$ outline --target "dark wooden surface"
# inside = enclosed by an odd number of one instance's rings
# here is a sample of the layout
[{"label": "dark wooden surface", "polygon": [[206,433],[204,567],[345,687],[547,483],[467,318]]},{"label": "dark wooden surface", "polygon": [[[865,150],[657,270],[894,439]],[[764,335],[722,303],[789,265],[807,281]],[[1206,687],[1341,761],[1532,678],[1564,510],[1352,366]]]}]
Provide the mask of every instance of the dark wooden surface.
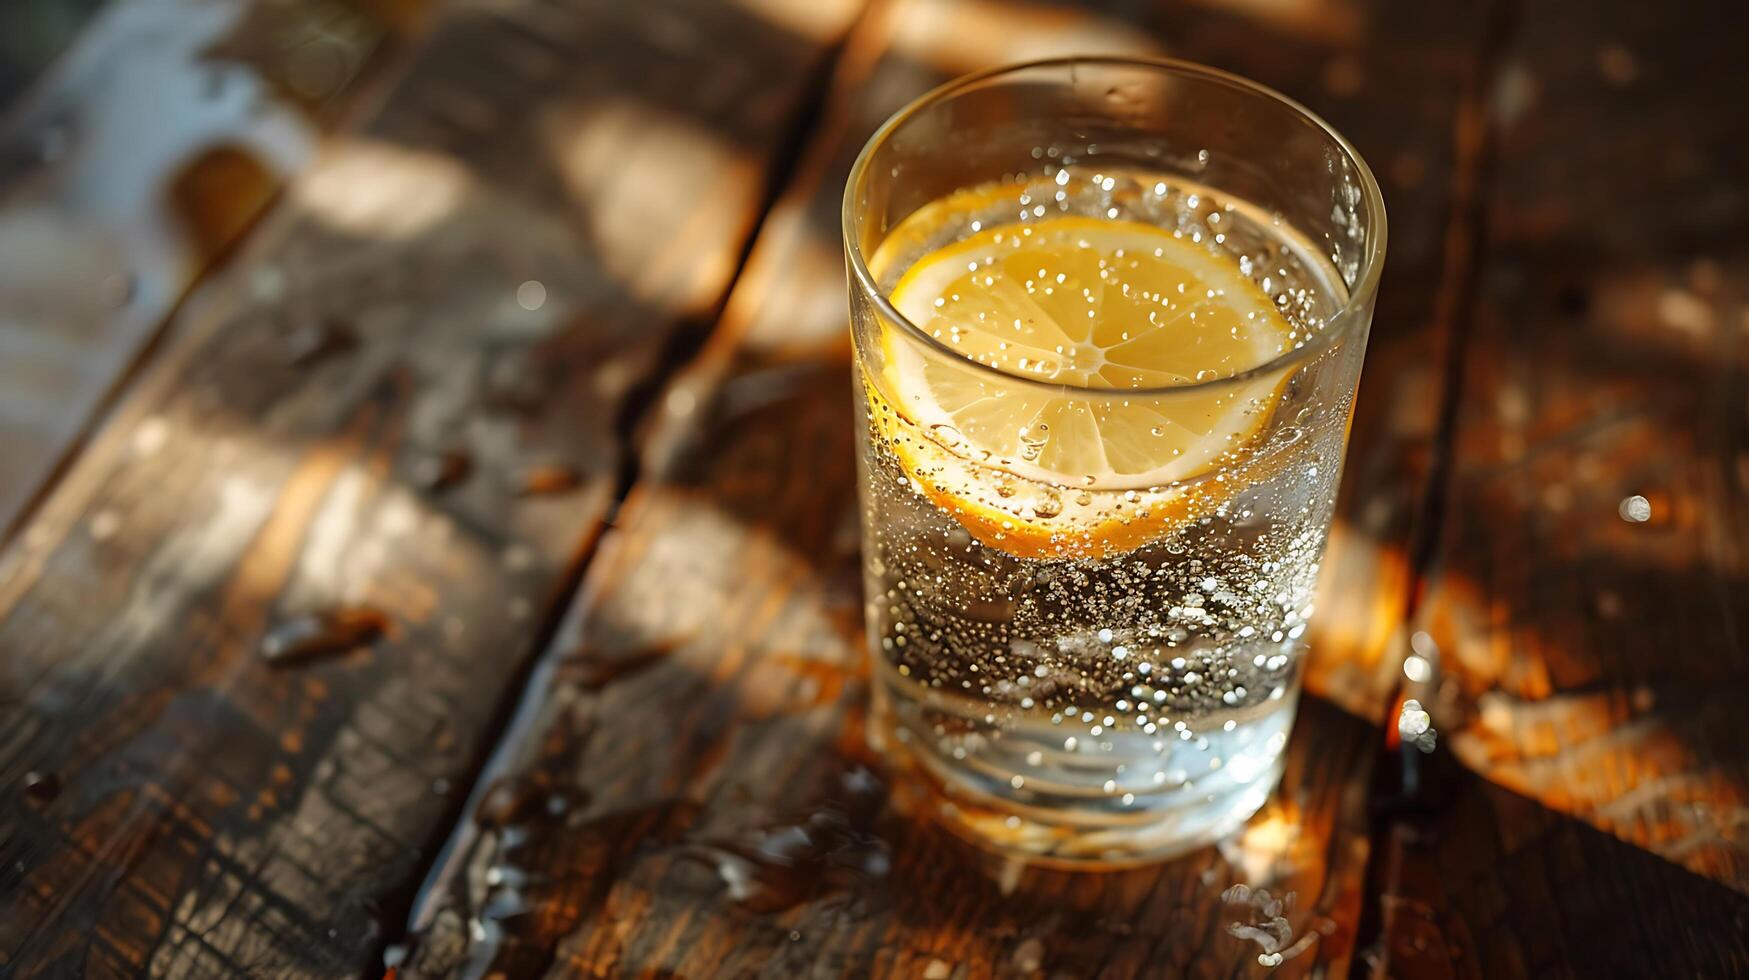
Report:
[{"label": "dark wooden surface", "polygon": [[[468,791],[499,720],[621,487],[623,419],[672,342],[718,305],[765,200],[767,182],[847,9],[798,31],[711,0],[627,6],[607,3],[460,3],[444,9],[372,121],[330,144],[241,258],[200,292],[98,438],[78,459],[0,561],[0,875],[0,968],[20,976],[131,974],[324,976],[372,969]],[[391,621],[378,643],[305,663],[270,664],[257,651],[279,624],[342,605],[372,607]],[[448,452],[472,462],[454,485],[429,489],[427,461]]]},{"label": "dark wooden surface", "polygon": [[[1452,742],[1461,759],[1490,778],[1725,884],[1749,890],[1749,718],[1728,695],[1749,680],[1749,582],[1741,521],[1749,509],[1749,414],[1744,316],[1749,245],[1740,239],[1749,201],[1733,177],[1749,166],[1749,126],[1707,68],[1724,51],[1697,40],[1726,7],[1698,5],[1675,18],[1623,10],[1608,18],[1531,10],[1507,63],[1501,165],[1489,202],[1489,244],[1478,292],[1481,311],[1466,358],[1450,511],[1422,622],[1443,651],[1464,709]],[[1634,167],[1646,150],[1581,138],[1604,121],[1657,147],[1657,193],[1626,195],[1597,173]],[[1504,517],[1525,536],[1514,546],[1490,532]]]},{"label": "dark wooden surface", "polygon": [[1462,377],[1439,544],[1414,622],[1419,647],[1443,663],[1445,680],[1427,699],[1457,763],[1431,782],[1426,809],[1380,826],[1378,872],[1381,965],[1407,974],[1546,975],[1749,975],[1749,761],[1746,543],[1749,539],[1749,405],[1745,355],[1749,204],[1740,177],[1749,167],[1749,128],[1722,73],[1730,43],[1718,27],[1741,15],[1727,3],[1660,8],[1526,4],[1505,46],[1487,108],[1496,151],[1481,217],[1486,227]]},{"label": "dark wooden surface", "polygon": [[[0,555],[0,973],[23,976],[187,975],[822,976],[1236,976],[1268,972],[1230,927],[1260,913],[1222,895],[1236,883],[1292,899],[1289,976],[1749,975],[1749,770],[1742,745],[1745,447],[1744,132],[1729,5],[1711,0],[1676,14],[1619,3],[1408,5],[1381,0],[1048,4],[980,0],[482,1],[363,7],[413,40],[348,101],[315,105],[341,124],[228,267],[207,279],[144,357],[133,341],[87,371],[85,406],[122,389],[102,429],[58,476],[14,475],[18,529]],[[853,152],[891,109],[948,76],[1026,56],[1092,50],[1163,51],[1240,71],[1301,97],[1355,140],[1385,183],[1393,240],[1320,608],[1308,698],[1277,797],[1230,842],[1157,868],[1094,877],[993,864],[946,837],[867,752],[838,192]],[[1429,756],[1389,740],[1403,696],[1432,710],[1441,748]],[[223,217],[239,211],[197,185],[186,208]],[[231,55],[275,65],[283,50],[232,42]],[[1425,684],[1405,679],[1411,650],[1438,668]]]},{"label": "dark wooden surface", "polygon": [[[645,466],[588,576],[572,622],[545,655],[547,670],[482,785],[488,788],[416,914],[408,971],[578,975],[973,976],[1050,972],[1073,976],[1259,972],[1257,947],[1226,932],[1248,910],[1226,908],[1219,893],[1237,883],[1296,897],[1290,920],[1300,952],[1289,972],[1346,972],[1364,864],[1362,773],[1372,753],[1368,726],[1320,702],[1310,705],[1283,790],[1247,833],[1224,848],[1158,868],[1092,878],[987,867],[928,823],[916,800],[889,800],[863,742],[864,677],[847,333],[836,213],[846,171],[868,133],[903,102],[954,74],[1026,56],[1101,47],[1145,51],[1160,47],[1159,35],[1119,20],[1041,10],[997,13],[979,5],[902,2],[873,9],[848,41],[821,126],[763,229],[713,336],[665,390],[642,440]],[[500,801],[529,799],[507,823]]]}]

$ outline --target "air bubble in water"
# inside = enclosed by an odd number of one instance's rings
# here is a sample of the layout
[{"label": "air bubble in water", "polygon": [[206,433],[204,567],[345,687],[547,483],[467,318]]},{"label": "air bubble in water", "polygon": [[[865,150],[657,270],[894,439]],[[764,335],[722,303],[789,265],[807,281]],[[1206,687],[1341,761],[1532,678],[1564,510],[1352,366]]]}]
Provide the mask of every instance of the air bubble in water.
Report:
[{"label": "air bubble in water", "polygon": [[[1031,407],[995,434],[992,454],[971,433],[901,416],[872,378],[864,377],[871,417],[866,439],[868,567],[875,583],[870,608],[894,697],[914,706],[936,691],[965,701],[965,707],[895,725],[894,740],[912,751],[936,753],[952,773],[990,763],[1002,792],[1030,798],[1071,770],[1095,787],[1113,779],[1111,806],[1133,789],[1137,808],[1200,806],[1205,795],[1273,764],[1286,742],[1284,700],[1309,610],[1331,480],[1307,480],[1307,445],[1343,407],[1309,412],[1304,385],[1265,399],[1223,396],[1221,411],[1250,409],[1253,421],[1272,419],[1269,450],[1291,444],[1293,479],[1241,498],[1259,478],[1246,468],[1250,449],[1223,428],[1210,435],[1221,455],[1211,479],[1125,493],[1102,485],[1090,467],[1044,461],[1049,416]],[[1326,255],[1297,256],[1268,220],[1213,194],[1198,199],[1151,172],[1056,171],[1064,151],[1051,148],[1051,168],[1023,189],[1060,210],[1098,220],[1119,201],[1142,217],[1182,221],[1187,246],[1198,223],[1205,239],[1226,249],[1236,274],[1269,278],[1294,331],[1283,344],[1314,335],[1329,307],[1320,283],[1336,281],[1336,270],[1307,270]],[[1169,419],[1141,414],[1137,434],[1157,429],[1136,449],[1177,460]],[[925,438],[967,457],[967,470],[950,470],[926,454],[920,461],[904,452]],[[985,391],[993,407],[1020,411],[1029,395],[1018,384]],[[1054,355],[1028,350],[1027,373],[1083,358],[1066,344]],[[1202,382],[1243,372],[1249,365],[1233,360],[1189,365]],[[1072,472],[1049,485],[1013,474],[1015,462]],[[956,232],[996,219],[1015,194],[998,209],[964,213]],[[1182,294],[1152,299],[1181,305],[1208,290],[1193,281]],[[1158,504],[1168,493],[1189,505],[1189,520]],[[1086,284],[1054,283],[1066,304]],[[1213,165],[1207,156],[1189,148],[1182,161]],[[980,458],[1007,471],[969,469]],[[1212,242],[1213,214],[1226,241]],[[1262,951],[1294,955],[1279,942]],[[1211,331],[1233,325],[1210,317]],[[913,478],[933,492],[913,493]]]}]

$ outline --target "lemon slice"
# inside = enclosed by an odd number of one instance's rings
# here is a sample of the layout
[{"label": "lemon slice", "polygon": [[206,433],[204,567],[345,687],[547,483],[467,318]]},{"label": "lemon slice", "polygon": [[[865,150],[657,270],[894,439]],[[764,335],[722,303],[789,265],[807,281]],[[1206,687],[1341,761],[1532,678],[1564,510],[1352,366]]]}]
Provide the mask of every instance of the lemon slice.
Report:
[{"label": "lemon slice", "polygon": [[1265,292],[1228,257],[1164,229],[1139,222],[1063,217],[992,228],[931,252],[912,264],[890,293],[895,308],[954,355],[884,330],[881,351],[894,420],[908,421],[917,432],[891,440],[905,467],[931,497],[982,541],[1015,554],[1051,557],[1129,550],[1179,525],[1240,488],[1238,478],[1210,488],[1203,477],[1235,468],[1270,416],[1286,371],[1200,388],[1195,383],[1245,374],[1291,348],[1292,330]]}]

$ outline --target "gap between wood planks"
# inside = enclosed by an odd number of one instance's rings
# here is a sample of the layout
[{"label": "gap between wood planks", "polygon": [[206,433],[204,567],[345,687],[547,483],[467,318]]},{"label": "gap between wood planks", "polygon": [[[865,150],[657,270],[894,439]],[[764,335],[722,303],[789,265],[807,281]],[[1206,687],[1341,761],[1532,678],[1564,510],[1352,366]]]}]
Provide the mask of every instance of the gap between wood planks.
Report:
[{"label": "gap between wood planks", "polygon": [[473,828],[472,814],[493,781],[503,754],[518,745],[518,734],[533,722],[558,660],[570,652],[554,643],[564,625],[585,605],[581,587],[604,534],[614,526],[618,512],[638,482],[646,463],[638,438],[671,378],[693,363],[705,349],[779,199],[795,177],[832,94],[831,81],[859,27],[887,0],[866,0],[841,34],[824,50],[806,80],[807,95],[789,117],[774,148],[754,219],[736,255],[733,272],[709,309],[681,324],[665,341],[648,376],[628,392],[614,426],[615,441],[623,450],[605,518],[579,550],[577,559],[558,582],[557,593],[565,598],[551,605],[535,630],[533,642],[538,651],[513,678],[470,767],[473,777],[469,792],[443,817],[425,852],[434,854],[407,902],[385,906],[385,922],[399,922],[400,932],[385,932],[372,957],[377,960],[427,924],[456,861],[465,859]]},{"label": "gap between wood planks", "polygon": [[1446,326],[1439,407],[1426,486],[1414,521],[1408,555],[1410,580],[1402,622],[1411,622],[1418,608],[1421,590],[1437,550],[1446,514],[1455,453],[1455,435],[1462,392],[1465,357],[1475,318],[1475,300],[1487,238],[1488,192],[1494,180],[1499,134],[1492,108],[1492,94],[1499,79],[1504,53],[1511,45],[1516,29],[1520,0],[1492,0],[1469,86],[1453,120],[1454,167],[1450,214],[1445,241],[1445,265],[1435,309],[1436,321]]},{"label": "gap between wood planks", "polygon": [[[1413,504],[1408,551],[1408,579],[1397,634],[1385,656],[1402,661],[1448,516],[1456,450],[1456,431],[1463,390],[1465,357],[1476,317],[1476,301],[1487,238],[1490,189],[1495,178],[1500,134],[1491,103],[1505,56],[1517,33],[1522,0],[1491,0],[1469,77],[1452,121],[1454,160],[1439,293],[1434,308],[1436,335],[1444,338],[1436,423],[1430,447],[1430,463],[1420,499]],[[1369,954],[1380,949],[1386,929],[1381,901],[1397,873],[1388,840],[1406,815],[1379,813],[1367,821],[1368,855],[1363,875],[1361,918],[1357,924],[1352,976],[1372,975],[1385,967],[1382,958],[1369,968]],[[1379,755],[1371,769],[1375,785],[1368,802],[1376,811],[1381,803],[1377,786],[1381,774],[1392,770],[1398,753],[1413,751],[1407,746],[1392,747],[1388,740],[1404,695],[1400,670],[1384,717],[1372,720],[1380,725]]]}]

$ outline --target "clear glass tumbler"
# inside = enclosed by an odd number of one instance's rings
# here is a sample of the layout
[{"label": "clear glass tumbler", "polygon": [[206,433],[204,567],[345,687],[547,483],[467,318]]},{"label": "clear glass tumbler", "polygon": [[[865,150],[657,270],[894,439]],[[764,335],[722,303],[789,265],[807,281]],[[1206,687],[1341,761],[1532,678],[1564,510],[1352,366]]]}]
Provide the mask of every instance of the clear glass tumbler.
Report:
[{"label": "clear glass tumbler", "polygon": [[995,849],[1070,866],[1123,864],[1166,857],[1225,835],[1257,811],[1277,781],[1300,690],[1301,663],[1385,246],[1385,217],[1378,185],[1351,145],[1300,105],[1259,85],[1209,68],[1165,60],[1093,58],[1044,61],[976,75],[948,84],[898,112],[871,140],[852,169],[842,211],[857,371],[868,637],[873,661],[873,742],[895,762],[924,776],[949,827]]}]

